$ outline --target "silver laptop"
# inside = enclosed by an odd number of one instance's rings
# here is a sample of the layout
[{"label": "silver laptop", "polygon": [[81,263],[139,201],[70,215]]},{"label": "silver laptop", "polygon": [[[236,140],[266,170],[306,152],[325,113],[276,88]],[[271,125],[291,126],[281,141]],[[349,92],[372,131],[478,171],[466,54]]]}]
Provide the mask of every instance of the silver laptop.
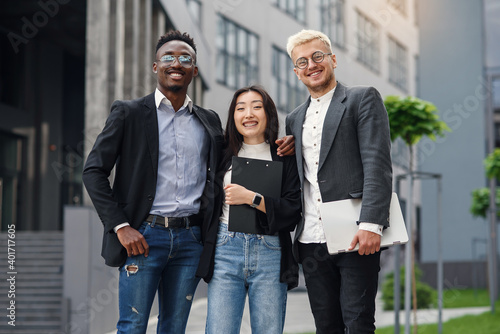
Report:
[{"label": "silver laptop", "polygon": [[[358,225],[356,223],[359,219],[362,201],[361,199],[348,199],[344,200],[322,203],[320,205],[320,212],[329,253],[333,255],[340,253],[347,252],[351,242],[358,229]],[[389,218],[391,226],[384,230],[381,240],[381,247],[385,247],[397,244],[403,244],[408,242],[408,236],[398,198],[396,193],[392,193]],[[356,251],[359,247],[359,243],[355,248],[350,251]]]}]

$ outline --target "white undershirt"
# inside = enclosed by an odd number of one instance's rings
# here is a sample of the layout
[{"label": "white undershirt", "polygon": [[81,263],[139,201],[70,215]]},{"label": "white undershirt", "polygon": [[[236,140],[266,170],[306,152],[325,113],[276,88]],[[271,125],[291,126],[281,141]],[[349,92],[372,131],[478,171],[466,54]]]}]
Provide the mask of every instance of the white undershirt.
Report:
[{"label": "white undershirt", "polygon": [[[264,143],[253,145],[243,143],[241,148],[238,153],[238,157],[258,159],[271,161],[272,159],[269,143],[263,142]],[[223,203],[222,214],[220,218],[220,221],[228,225],[229,209],[229,205],[226,204],[224,199]],[[223,183],[223,187],[231,183],[232,167],[230,167],[224,176]]]}]

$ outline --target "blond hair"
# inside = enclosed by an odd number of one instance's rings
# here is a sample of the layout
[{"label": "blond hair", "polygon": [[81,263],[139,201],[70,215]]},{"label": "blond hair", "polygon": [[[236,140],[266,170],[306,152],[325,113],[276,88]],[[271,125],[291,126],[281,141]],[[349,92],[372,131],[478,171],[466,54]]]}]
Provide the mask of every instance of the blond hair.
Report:
[{"label": "blond hair", "polygon": [[319,31],[311,30],[306,30],[304,29],[288,38],[287,47],[287,51],[290,58],[292,57],[291,53],[295,47],[305,44],[315,39],[319,39],[323,42],[330,52],[332,53],[331,42],[327,35]]}]

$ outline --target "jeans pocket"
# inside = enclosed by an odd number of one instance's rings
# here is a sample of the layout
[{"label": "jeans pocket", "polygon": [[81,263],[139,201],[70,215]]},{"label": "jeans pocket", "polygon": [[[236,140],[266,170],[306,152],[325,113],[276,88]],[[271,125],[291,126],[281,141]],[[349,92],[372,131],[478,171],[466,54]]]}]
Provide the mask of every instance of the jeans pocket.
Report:
[{"label": "jeans pocket", "polygon": [[217,236],[216,247],[222,246],[228,243],[229,239],[229,235],[225,233],[218,233]]},{"label": "jeans pocket", "polygon": [[263,244],[268,248],[272,250],[280,250],[281,248],[279,237],[280,236],[272,236],[264,235],[262,239],[263,240]]},{"label": "jeans pocket", "polygon": [[149,230],[150,228],[150,224],[146,222],[143,222],[139,228],[138,231],[140,233],[144,236]]},{"label": "jeans pocket", "polygon": [[189,230],[191,235],[195,241],[201,244],[202,242],[201,231],[201,227],[199,226],[193,226],[189,228]]}]

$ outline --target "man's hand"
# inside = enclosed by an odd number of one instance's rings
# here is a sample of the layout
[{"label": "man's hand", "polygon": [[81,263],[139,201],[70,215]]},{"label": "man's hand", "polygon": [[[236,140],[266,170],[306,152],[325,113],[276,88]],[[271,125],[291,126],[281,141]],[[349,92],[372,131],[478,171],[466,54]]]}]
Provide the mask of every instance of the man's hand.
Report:
[{"label": "man's hand", "polygon": [[358,254],[362,255],[369,255],[379,251],[381,242],[381,236],[376,233],[364,230],[358,230],[353,239],[348,250],[353,250],[358,242],[359,244]]},{"label": "man's hand", "polygon": [[126,248],[128,257],[144,254],[145,257],[147,257],[149,253],[149,246],[141,233],[140,233],[135,229],[129,226],[126,226],[121,228],[116,232],[119,240],[122,245]]},{"label": "man's hand", "polygon": [[289,135],[284,137],[277,139],[275,143],[279,146],[277,150],[277,154],[280,156],[287,156],[294,155],[295,153],[295,143],[294,136]]}]

